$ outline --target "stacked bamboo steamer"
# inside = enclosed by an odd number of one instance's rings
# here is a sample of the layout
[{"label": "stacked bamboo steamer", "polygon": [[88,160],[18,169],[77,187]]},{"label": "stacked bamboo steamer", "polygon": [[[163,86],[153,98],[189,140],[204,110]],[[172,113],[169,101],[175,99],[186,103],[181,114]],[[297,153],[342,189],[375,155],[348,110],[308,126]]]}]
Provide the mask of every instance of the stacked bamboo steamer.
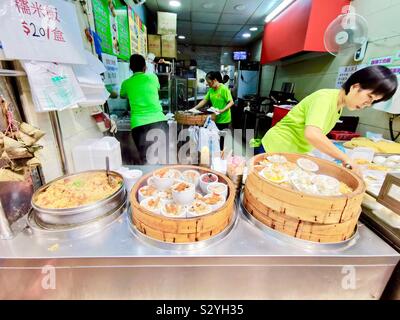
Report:
[{"label": "stacked bamboo steamer", "polygon": [[344,241],[348,239],[354,234],[361,211],[361,205],[365,190],[365,184],[360,178],[349,170],[343,168],[331,162],[305,155],[281,153],[289,161],[295,163],[298,158],[307,158],[318,164],[319,168],[318,173],[329,175],[346,184],[351,188],[353,192],[338,196],[319,196],[300,192],[262,178],[258,172],[260,168],[257,164],[271,154],[260,154],[251,159],[249,171],[244,190],[243,204],[247,211],[258,220],[269,227],[294,237],[315,242],[328,243]]},{"label": "stacked bamboo steamer", "polygon": [[212,173],[218,176],[218,181],[224,183],[228,186],[228,194],[225,204],[219,209],[208,214],[196,217],[180,218],[173,218],[154,213],[140,206],[138,199],[138,190],[146,184],[148,179],[152,176],[153,172],[142,177],[131,190],[130,199],[132,210],[132,220],[137,229],[143,234],[157,240],[170,243],[190,243],[208,239],[224,231],[230,224],[234,216],[234,209],[235,197],[234,186],[230,180],[225,176],[213,170],[196,166],[180,165],[174,166],[167,166],[168,169],[176,169],[182,172],[186,170],[197,170],[200,174],[208,173]]},{"label": "stacked bamboo steamer", "polygon": [[208,116],[211,115],[211,118],[214,122],[216,118],[216,114],[193,114],[191,113],[179,111],[175,113],[175,119],[178,124],[192,126],[203,126]]}]

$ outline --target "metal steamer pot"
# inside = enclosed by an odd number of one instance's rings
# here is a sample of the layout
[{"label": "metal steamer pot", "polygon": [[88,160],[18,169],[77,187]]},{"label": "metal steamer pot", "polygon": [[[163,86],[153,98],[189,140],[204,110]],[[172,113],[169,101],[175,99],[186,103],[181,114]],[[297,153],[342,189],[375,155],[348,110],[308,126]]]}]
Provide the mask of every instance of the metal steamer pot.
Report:
[{"label": "metal steamer pot", "polygon": [[45,226],[50,225],[54,226],[63,225],[79,224],[88,222],[109,214],[121,207],[126,202],[127,194],[123,181],[123,177],[118,173],[110,170],[110,174],[115,177],[119,177],[121,179],[122,183],[119,189],[111,195],[106,198],[87,205],[76,207],[59,209],[43,208],[35,204],[35,202],[39,194],[47,189],[51,185],[57,181],[70,177],[75,177],[84,174],[94,172],[92,173],[99,172],[106,173],[106,170],[90,170],[60,177],[48,183],[37,190],[32,197],[31,204],[39,222]]}]

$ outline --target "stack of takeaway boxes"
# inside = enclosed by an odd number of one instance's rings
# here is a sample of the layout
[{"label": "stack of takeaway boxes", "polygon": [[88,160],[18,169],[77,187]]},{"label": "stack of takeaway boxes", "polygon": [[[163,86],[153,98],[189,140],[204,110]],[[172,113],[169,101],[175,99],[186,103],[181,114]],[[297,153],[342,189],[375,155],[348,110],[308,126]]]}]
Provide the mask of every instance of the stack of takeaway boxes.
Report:
[{"label": "stack of takeaway boxes", "polygon": [[156,57],[169,58],[177,58],[176,30],[177,30],[177,13],[161,12],[157,12],[157,35],[148,34],[148,52],[155,54]]}]

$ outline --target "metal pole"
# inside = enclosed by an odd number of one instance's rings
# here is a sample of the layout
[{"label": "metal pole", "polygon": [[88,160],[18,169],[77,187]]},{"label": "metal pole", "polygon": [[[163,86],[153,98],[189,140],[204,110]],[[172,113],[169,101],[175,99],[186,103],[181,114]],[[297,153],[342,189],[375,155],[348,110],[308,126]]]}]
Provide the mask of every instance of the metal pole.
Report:
[{"label": "metal pole", "polygon": [[63,175],[67,174],[68,173],[68,169],[65,151],[62,134],[57,111],[50,111],[49,114],[51,123],[55,137],[56,147],[57,147],[61,163],[62,171]]},{"label": "metal pole", "polygon": [[14,238],[14,235],[12,231],[8,220],[5,213],[0,199],[0,239],[4,240],[8,240]]}]

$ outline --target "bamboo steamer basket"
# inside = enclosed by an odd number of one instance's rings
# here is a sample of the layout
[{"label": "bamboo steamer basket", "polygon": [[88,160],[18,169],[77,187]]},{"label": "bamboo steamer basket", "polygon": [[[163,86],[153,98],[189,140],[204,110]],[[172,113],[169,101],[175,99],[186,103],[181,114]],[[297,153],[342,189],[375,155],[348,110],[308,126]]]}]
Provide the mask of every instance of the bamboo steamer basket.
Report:
[{"label": "bamboo steamer basket", "polygon": [[234,216],[234,205],[235,197],[234,186],[230,180],[225,176],[213,170],[196,166],[180,165],[168,166],[169,169],[176,169],[180,171],[190,170],[197,170],[200,174],[207,173],[215,173],[218,177],[218,181],[228,185],[228,195],[225,204],[219,209],[208,214],[197,217],[181,218],[173,218],[154,213],[140,206],[138,199],[138,190],[147,183],[147,179],[152,176],[152,172],[142,177],[135,185],[132,189],[130,195],[130,201],[132,208],[132,219],[133,223],[139,231],[145,235],[160,241],[171,243],[186,243],[195,242],[208,239],[222,232],[231,222]]},{"label": "bamboo steamer basket", "polygon": [[338,196],[321,196],[306,194],[272,182],[262,178],[258,173],[258,168],[253,166],[269,154],[260,154],[250,160],[250,172],[246,181],[243,197],[243,203],[248,212],[264,224],[279,231],[301,239],[319,242],[337,242],[346,240],[353,235],[361,210],[361,205],[365,190],[365,184],[360,178],[349,170],[342,168],[331,162],[306,155],[279,153],[284,156],[291,162],[295,163],[298,158],[307,158],[319,164],[319,174],[326,174],[334,177],[340,181],[345,183],[354,190],[350,194]]},{"label": "bamboo steamer basket", "polygon": [[203,126],[208,116],[211,115],[211,118],[214,122],[216,119],[216,115],[214,114],[193,114],[181,112],[176,112],[175,115],[175,119],[178,124],[192,126]]}]

